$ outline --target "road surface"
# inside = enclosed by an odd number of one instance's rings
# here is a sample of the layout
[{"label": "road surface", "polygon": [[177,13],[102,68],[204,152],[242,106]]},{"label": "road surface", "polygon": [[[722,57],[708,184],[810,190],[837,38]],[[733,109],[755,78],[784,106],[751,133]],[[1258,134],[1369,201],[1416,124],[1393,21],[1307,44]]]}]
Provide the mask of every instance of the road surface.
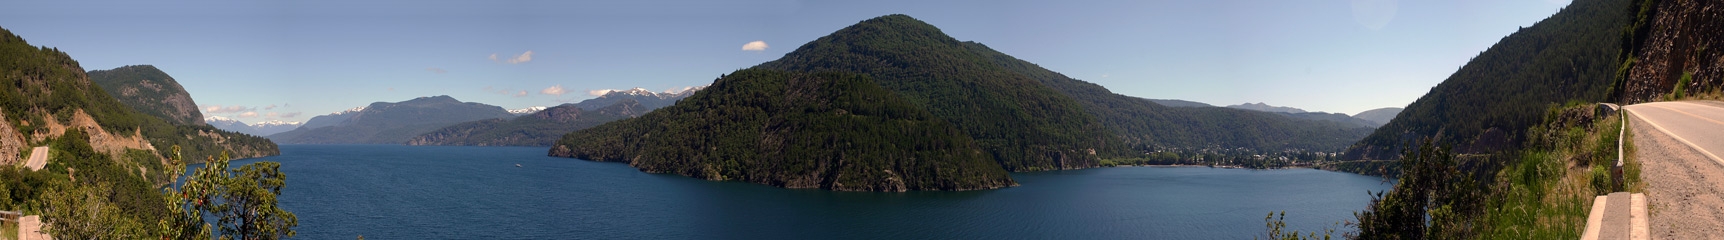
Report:
[{"label": "road surface", "polygon": [[1659,102],[1625,106],[1631,116],[1630,123],[1635,148],[1634,154],[1641,165],[1640,177],[1646,184],[1646,196],[1651,213],[1650,227],[1653,239],[1713,239],[1724,232],[1724,162],[1717,157],[1724,152],[1724,102]]},{"label": "road surface", "polygon": [[33,171],[38,170],[44,167],[47,161],[47,157],[49,156],[49,147],[44,146],[42,147],[37,147],[33,148],[31,154],[26,162],[26,166]]}]

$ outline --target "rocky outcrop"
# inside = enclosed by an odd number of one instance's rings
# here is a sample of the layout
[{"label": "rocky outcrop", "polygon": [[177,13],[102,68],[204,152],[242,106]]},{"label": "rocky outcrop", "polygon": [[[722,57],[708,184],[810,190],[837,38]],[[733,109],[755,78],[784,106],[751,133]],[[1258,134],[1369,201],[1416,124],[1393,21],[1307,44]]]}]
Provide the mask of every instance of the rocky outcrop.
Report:
[{"label": "rocky outcrop", "polygon": [[188,92],[169,75],[151,65],[132,65],[113,69],[91,71],[87,74],[92,82],[100,86],[111,96],[122,103],[140,112],[157,117],[177,125],[206,125],[200,111]]},{"label": "rocky outcrop", "polygon": [[1621,99],[1625,103],[1657,101],[1674,90],[1685,75],[1692,79],[1680,88],[1689,93],[1716,91],[1724,84],[1724,53],[1719,50],[1724,47],[1724,3],[1716,1],[1682,0],[1666,1],[1650,1],[1649,8],[1644,10],[1635,29],[1633,44],[1634,62],[1628,73]]}]

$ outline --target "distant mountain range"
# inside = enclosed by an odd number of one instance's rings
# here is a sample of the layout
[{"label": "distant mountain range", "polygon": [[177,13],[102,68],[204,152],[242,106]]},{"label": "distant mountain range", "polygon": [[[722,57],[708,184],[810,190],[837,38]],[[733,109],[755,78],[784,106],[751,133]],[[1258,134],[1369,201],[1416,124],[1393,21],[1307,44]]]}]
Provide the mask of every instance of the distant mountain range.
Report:
[{"label": "distant mountain range", "polygon": [[1170,107],[1216,107],[1209,104],[1199,102],[1183,100],[1175,99],[1146,99],[1152,102],[1165,106]]},{"label": "distant mountain range", "polygon": [[607,107],[625,99],[631,99],[636,101],[642,106],[647,109],[656,109],[671,105],[678,101],[691,95],[695,92],[700,90],[705,87],[697,87],[677,92],[654,92],[641,88],[637,88],[619,91],[609,91],[596,98],[583,101],[575,104],[576,107],[587,110],[592,110]]},{"label": "distant mountain range", "polygon": [[259,136],[268,136],[277,133],[289,131],[297,128],[301,126],[302,122],[289,122],[277,120],[266,121],[249,124],[234,119],[218,116],[210,116],[203,119],[208,125],[220,129]]},{"label": "distant mountain range", "polygon": [[514,117],[515,115],[500,107],[477,103],[461,102],[449,96],[419,97],[408,101],[392,103],[384,102],[373,103],[365,107],[312,118],[302,126],[294,130],[270,135],[269,138],[284,144],[401,144],[416,136],[458,123],[477,120]]},{"label": "distant mountain range", "polygon": [[1230,105],[1225,107],[1231,108],[1242,109],[1266,112],[1287,113],[1306,113],[1307,111],[1298,108],[1275,106],[1268,105],[1260,102],[1258,103],[1247,103],[1236,105]]},{"label": "distant mountain range", "polygon": [[1388,123],[1398,115],[1404,108],[1392,107],[1387,108],[1382,108],[1369,110],[1353,115],[1354,118],[1370,121],[1376,124],[1376,126],[1381,126]]},{"label": "distant mountain range", "polygon": [[[408,140],[408,145],[456,145],[479,146],[550,146],[565,134],[612,121],[640,116],[650,111],[667,106],[694,94],[703,88],[693,88],[679,92],[667,92],[655,93],[639,88],[626,91],[612,91],[595,98],[572,104],[565,104],[532,112],[523,116],[510,119],[488,119],[461,123],[439,129]],[[525,112],[534,108],[511,110],[512,113]]]}]

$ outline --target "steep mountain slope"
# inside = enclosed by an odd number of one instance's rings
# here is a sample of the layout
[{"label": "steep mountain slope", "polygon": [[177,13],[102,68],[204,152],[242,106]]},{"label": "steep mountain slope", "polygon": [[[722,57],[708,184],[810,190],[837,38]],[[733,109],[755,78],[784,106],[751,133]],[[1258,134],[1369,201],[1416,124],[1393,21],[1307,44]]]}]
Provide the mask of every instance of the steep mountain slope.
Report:
[{"label": "steep mountain slope", "polygon": [[[0,131],[0,154],[12,153],[25,146],[39,145],[77,129],[84,133],[96,150],[115,156],[124,155],[131,149],[151,151],[172,146],[182,146],[184,156],[214,156],[225,150],[237,158],[259,157],[280,154],[274,143],[262,138],[224,132],[205,125],[175,125],[159,118],[142,113],[117,100],[91,81],[75,60],[56,50],[31,46],[21,38],[0,28],[0,74],[8,83],[0,87],[0,103],[6,123],[0,129],[12,129],[17,131]],[[177,85],[160,85],[166,89],[179,89]]]},{"label": "steep mountain slope", "polygon": [[1403,108],[1392,107],[1388,108],[1381,108],[1364,111],[1354,115],[1353,117],[1373,122],[1375,127],[1379,127],[1387,123],[1391,120],[1403,110]]},{"label": "steep mountain slope", "polygon": [[761,64],[754,68],[807,72],[836,71],[867,74],[888,89],[958,127],[977,141],[978,145],[1009,171],[1024,171],[1097,167],[1099,154],[1122,154],[1124,146],[1076,101],[1021,74],[1015,73],[992,62],[987,56],[970,51],[962,43],[942,33],[939,29],[905,15],[889,15],[863,21],[807,43],[777,60]]},{"label": "steep mountain slope", "polygon": [[573,104],[577,107],[586,110],[592,110],[611,106],[626,99],[636,101],[646,110],[651,110],[660,108],[671,105],[678,101],[691,95],[695,92],[703,89],[698,87],[678,92],[652,92],[643,88],[636,88],[628,90],[608,92],[596,98],[586,100]]},{"label": "steep mountain slope", "polygon": [[710,87],[672,106],[639,116],[568,134],[551,150],[551,155],[603,161],[621,161],[647,172],[663,172],[713,180],[729,179],[792,188],[813,188],[854,191],[960,190],[997,188],[1015,185],[999,164],[992,162],[983,150],[956,127],[883,88],[863,75],[837,73],[808,74],[746,68],[720,78]]},{"label": "steep mountain slope", "polygon": [[471,146],[550,146],[564,135],[574,131],[588,128],[612,121],[639,116],[649,111],[634,99],[623,99],[610,106],[589,111],[581,109],[574,104],[566,104],[546,109],[524,116],[507,119],[490,119],[461,123],[440,129],[415,137],[407,142],[408,145],[448,145]]},{"label": "steep mountain slope", "polygon": [[1622,32],[1633,13],[1626,2],[1601,0],[1589,1],[1577,0],[1553,16],[1509,35],[1471,60],[1448,78],[1410,105],[1391,121],[1349,149],[1345,157],[1351,159],[1394,159],[1404,145],[1419,137],[1439,137],[1439,145],[1446,144],[1456,146],[1459,153],[1482,153],[1512,148],[1523,139],[1525,130],[1539,122],[1549,107],[1571,101],[1592,102],[1605,100],[1613,85],[1615,72],[1620,66],[1619,54],[1624,38]]},{"label": "steep mountain slope", "polygon": [[996,64],[1016,73],[1031,77],[1039,82],[1079,101],[1110,130],[1137,151],[1172,150],[1230,149],[1243,148],[1261,152],[1277,152],[1285,150],[1338,151],[1370,133],[1371,129],[1338,122],[1297,119],[1272,113],[1226,108],[1184,107],[1166,107],[1145,99],[1117,94],[1099,85],[1071,78],[994,50],[980,43],[964,42],[971,51],[989,57]]},{"label": "steep mountain slope", "polygon": [[1230,105],[1225,107],[1232,108],[1267,112],[1286,113],[1306,113],[1307,111],[1298,108],[1278,106],[1274,106],[1259,102],[1260,103],[1246,103],[1235,105]]},{"label": "steep mountain slope", "polygon": [[1646,1],[1639,2],[1644,10],[1637,13],[1627,48],[1632,51],[1632,60],[1625,63],[1630,64],[1619,89],[1624,89],[1616,96],[1624,104],[1655,101],[1680,89],[1686,94],[1716,92],[1724,89],[1724,50],[1724,24],[1724,4],[1714,1]]},{"label": "steep mountain slope", "polygon": [[330,126],[334,126],[340,124],[366,108],[363,106],[342,111],[324,115],[315,116],[309,119],[300,126],[302,128],[307,128],[312,129]]},{"label": "steep mountain slope", "polygon": [[328,126],[315,127],[309,123],[295,130],[271,135],[269,138],[285,144],[401,144],[416,136],[458,123],[486,119],[515,117],[501,107],[476,103],[465,103],[448,96],[422,97],[396,103],[381,102],[373,103],[356,112],[327,115],[345,117],[341,122]]},{"label": "steep mountain slope", "polygon": [[107,70],[97,70],[86,73],[92,81],[121,102],[143,113],[155,116],[176,125],[205,125],[202,114],[188,92],[169,75],[150,65],[133,65]]}]

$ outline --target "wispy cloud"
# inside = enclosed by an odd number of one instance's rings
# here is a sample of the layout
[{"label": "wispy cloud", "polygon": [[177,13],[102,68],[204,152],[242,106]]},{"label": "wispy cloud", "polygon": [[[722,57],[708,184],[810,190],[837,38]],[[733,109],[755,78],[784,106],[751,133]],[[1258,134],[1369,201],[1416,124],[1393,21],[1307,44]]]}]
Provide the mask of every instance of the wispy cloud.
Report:
[{"label": "wispy cloud", "polygon": [[238,105],[227,106],[215,105],[206,105],[203,109],[206,114],[216,114],[235,113],[254,110],[256,108],[252,108]]},{"label": "wispy cloud", "polygon": [[264,110],[272,110],[278,107],[277,105],[273,104],[263,107]]},{"label": "wispy cloud", "polygon": [[529,93],[527,91],[523,90],[520,91],[514,95],[512,96],[517,97],[524,97],[528,96]]},{"label": "wispy cloud", "polygon": [[566,90],[562,87],[560,85],[555,85],[541,90],[540,93],[550,95],[561,95],[566,93]]},{"label": "wispy cloud", "polygon": [[237,117],[246,118],[254,118],[259,116],[258,112],[252,111],[248,111],[237,115]]},{"label": "wispy cloud", "polygon": [[488,59],[493,61],[498,62],[513,64],[517,64],[524,63],[532,61],[532,56],[534,52],[529,50],[522,53],[506,59],[500,59],[498,54],[494,53],[488,56]]},{"label": "wispy cloud", "polygon": [[[425,69],[427,71],[437,74],[443,74],[448,72],[449,71],[440,68],[434,67],[430,67]],[[496,55],[493,55],[493,59],[494,57]]]},{"label": "wispy cloud", "polygon": [[672,88],[668,89],[663,93],[671,93],[671,94],[684,92],[692,90],[704,89],[708,85],[702,85],[698,86],[687,86],[679,88]]},{"label": "wispy cloud", "polygon": [[753,41],[747,43],[743,45],[741,50],[746,51],[762,51],[766,50],[769,46],[763,41]]},{"label": "wispy cloud", "polygon": [[291,118],[296,117],[302,114],[302,112],[290,112],[286,113],[281,113],[279,116],[283,118]]}]

